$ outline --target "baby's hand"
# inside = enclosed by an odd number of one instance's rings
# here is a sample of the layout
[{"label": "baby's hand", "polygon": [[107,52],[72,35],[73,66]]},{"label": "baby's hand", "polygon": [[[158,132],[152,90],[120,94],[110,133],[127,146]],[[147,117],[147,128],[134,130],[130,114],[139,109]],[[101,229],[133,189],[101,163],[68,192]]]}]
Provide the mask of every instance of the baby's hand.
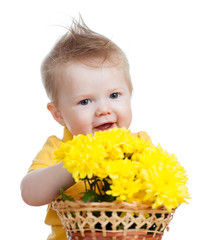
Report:
[{"label": "baby's hand", "polygon": [[138,137],[146,141],[151,142],[151,140],[149,136],[146,132],[142,131],[141,131],[137,133],[131,133],[131,136],[136,137]]}]

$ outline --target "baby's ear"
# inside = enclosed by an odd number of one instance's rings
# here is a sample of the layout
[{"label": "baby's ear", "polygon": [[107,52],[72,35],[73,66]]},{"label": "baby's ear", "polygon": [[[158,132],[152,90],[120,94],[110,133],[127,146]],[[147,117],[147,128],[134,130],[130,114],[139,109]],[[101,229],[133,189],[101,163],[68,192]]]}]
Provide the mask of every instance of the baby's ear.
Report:
[{"label": "baby's ear", "polygon": [[51,113],[53,117],[57,122],[63,126],[65,126],[65,124],[64,120],[60,111],[54,102],[51,102],[47,104],[47,108]]}]

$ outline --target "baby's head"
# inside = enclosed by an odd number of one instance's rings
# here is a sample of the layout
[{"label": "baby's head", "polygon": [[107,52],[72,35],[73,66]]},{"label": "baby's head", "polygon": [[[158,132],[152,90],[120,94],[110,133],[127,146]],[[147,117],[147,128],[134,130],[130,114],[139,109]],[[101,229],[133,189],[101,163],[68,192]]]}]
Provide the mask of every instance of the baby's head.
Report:
[{"label": "baby's head", "polygon": [[122,50],[117,45],[107,38],[92,31],[81,20],[81,23],[74,21],[70,29],[56,44],[44,60],[41,68],[43,83],[45,87],[47,94],[51,101],[48,105],[48,108],[57,122],[64,126],[66,126],[73,135],[92,133],[96,131],[105,130],[115,127],[124,127],[129,128],[132,116],[130,102],[132,91],[132,85],[129,72],[129,65],[126,57]]}]

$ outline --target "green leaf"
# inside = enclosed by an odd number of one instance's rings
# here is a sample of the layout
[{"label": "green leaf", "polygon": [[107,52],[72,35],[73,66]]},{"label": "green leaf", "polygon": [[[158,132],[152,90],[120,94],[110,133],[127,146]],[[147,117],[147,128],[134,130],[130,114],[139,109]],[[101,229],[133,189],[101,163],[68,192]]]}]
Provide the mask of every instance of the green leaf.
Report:
[{"label": "green leaf", "polygon": [[88,202],[97,202],[100,198],[100,196],[98,194],[91,190],[88,190],[88,191],[84,193],[83,200],[85,203]]},{"label": "green leaf", "polygon": [[124,229],[124,225],[121,223],[117,228],[117,230],[123,230]]},{"label": "green leaf", "polygon": [[106,179],[103,179],[103,184],[104,182],[102,189],[104,192],[105,192],[111,189],[110,186],[112,185],[108,183]]},{"label": "green leaf", "polygon": [[60,192],[61,196],[61,200],[65,201],[66,200],[70,201],[74,201],[74,199],[72,197],[65,194],[63,189],[61,189]]},{"label": "green leaf", "polygon": [[102,196],[102,201],[111,202],[115,201],[116,197],[109,195],[106,194]]}]

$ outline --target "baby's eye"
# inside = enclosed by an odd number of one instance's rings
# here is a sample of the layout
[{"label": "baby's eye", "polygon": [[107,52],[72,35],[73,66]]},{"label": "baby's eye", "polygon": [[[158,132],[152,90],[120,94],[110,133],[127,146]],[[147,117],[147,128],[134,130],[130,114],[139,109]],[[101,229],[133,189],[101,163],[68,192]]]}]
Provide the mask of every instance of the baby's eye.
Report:
[{"label": "baby's eye", "polygon": [[83,100],[82,100],[78,103],[82,105],[86,105],[89,104],[91,101],[89,99],[85,99]]},{"label": "baby's eye", "polygon": [[114,99],[118,98],[120,94],[118,93],[112,93],[111,95],[110,93],[110,98]]}]

